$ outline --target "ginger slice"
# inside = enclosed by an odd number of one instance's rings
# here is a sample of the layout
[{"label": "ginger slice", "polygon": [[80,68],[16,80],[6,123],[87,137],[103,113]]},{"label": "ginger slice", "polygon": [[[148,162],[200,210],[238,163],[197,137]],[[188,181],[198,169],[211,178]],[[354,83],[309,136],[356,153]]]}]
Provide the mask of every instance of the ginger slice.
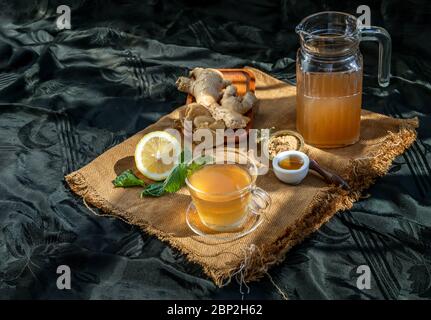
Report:
[{"label": "ginger slice", "polygon": [[215,130],[220,129],[225,129],[226,127],[226,126],[223,120],[218,120],[209,125],[209,129]]},{"label": "ginger slice", "polygon": [[212,117],[210,116],[205,116],[201,115],[203,116],[198,116],[194,118],[193,123],[196,128],[209,128],[209,126],[215,122],[217,121]]},{"label": "ginger slice", "polygon": [[212,115],[215,120],[223,120],[227,128],[235,129],[244,128],[251,119],[239,113],[227,108],[221,106],[214,102],[209,108]]},{"label": "ginger slice", "polygon": [[211,114],[209,110],[203,106],[197,103],[192,103],[188,105],[187,106],[185,113],[185,120],[193,121],[196,117],[201,116],[211,116]]}]

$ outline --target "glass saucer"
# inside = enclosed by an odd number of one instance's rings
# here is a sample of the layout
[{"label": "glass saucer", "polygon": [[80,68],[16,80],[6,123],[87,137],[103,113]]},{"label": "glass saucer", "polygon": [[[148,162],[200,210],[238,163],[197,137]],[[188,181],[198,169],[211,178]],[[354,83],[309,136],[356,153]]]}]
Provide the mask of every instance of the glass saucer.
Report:
[{"label": "glass saucer", "polygon": [[247,215],[244,221],[240,226],[235,229],[228,231],[217,231],[210,228],[203,224],[193,203],[194,202],[190,202],[186,212],[186,222],[190,229],[196,234],[210,239],[228,241],[238,239],[247,235],[251,233],[256,230],[263,221],[264,217],[260,214],[255,213],[255,211],[251,206]]}]

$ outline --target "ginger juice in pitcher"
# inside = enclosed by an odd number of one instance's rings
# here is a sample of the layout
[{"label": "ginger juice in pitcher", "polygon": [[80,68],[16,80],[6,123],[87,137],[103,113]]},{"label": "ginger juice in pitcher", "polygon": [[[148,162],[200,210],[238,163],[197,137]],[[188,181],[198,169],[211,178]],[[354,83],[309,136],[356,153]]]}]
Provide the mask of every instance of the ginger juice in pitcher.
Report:
[{"label": "ginger juice in pitcher", "polygon": [[340,147],[353,144],[359,140],[362,96],[362,81],[363,73],[362,56],[359,50],[359,43],[362,39],[379,41],[380,49],[379,72],[379,84],[386,87],[389,83],[389,76],[391,45],[390,37],[384,29],[377,27],[359,28],[357,20],[354,16],[339,12],[322,12],[307,17],[297,26],[296,30],[300,37],[301,45],[297,55],[297,89],[296,122],[297,129],[302,135],[307,143],[320,148],[329,148]]},{"label": "ginger juice in pitcher", "polygon": [[307,73],[297,72],[302,79],[298,81],[297,92],[297,129],[303,136],[305,141],[310,144],[320,147],[335,147],[349,145],[354,143],[359,140],[360,126],[362,87],[362,69],[354,71],[346,72],[316,73]]}]

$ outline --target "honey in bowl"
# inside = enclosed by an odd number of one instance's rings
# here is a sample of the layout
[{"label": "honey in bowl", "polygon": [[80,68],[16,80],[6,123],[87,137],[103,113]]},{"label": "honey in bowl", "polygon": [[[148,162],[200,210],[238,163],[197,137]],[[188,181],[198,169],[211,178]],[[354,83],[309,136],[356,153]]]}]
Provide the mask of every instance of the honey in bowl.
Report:
[{"label": "honey in bowl", "polygon": [[246,217],[251,196],[251,191],[246,189],[252,183],[252,178],[247,170],[236,164],[212,164],[205,166],[191,175],[188,179],[191,186],[189,190],[201,221],[208,227],[215,230],[220,230],[229,229],[241,225]]},{"label": "honey in bowl", "polygon": [[297,170],[301,168],[303,166],[304,162],[302,158],[298,156],[292,155],[290,155],[286,157],[279,161],[278,165],[283,169],[288,170]]}]

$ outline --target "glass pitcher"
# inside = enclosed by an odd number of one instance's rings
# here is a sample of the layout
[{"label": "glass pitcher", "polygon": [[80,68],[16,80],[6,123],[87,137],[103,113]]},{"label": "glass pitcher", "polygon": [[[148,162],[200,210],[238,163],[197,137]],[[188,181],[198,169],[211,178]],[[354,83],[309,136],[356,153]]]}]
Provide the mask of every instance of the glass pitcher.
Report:
[{"label": "glass pitcher", "polygon": [[353,144],[359,140],[362,90],[363,65],[359,45],[360,40],[373,40],[379,42],[378,80],[380,85],[384,87],[388,85],[390,76],[391,38],[385,29],[378,27],[360,27],[357,19],[352,15],[340,12],[328,12],[317,13],[307,17],[296,27],[296,31],[299,35],[301,46],[297,54],[297,88],[296,123],[297,129],[307,143],[320,148],[329,148],[340,147]]}]

